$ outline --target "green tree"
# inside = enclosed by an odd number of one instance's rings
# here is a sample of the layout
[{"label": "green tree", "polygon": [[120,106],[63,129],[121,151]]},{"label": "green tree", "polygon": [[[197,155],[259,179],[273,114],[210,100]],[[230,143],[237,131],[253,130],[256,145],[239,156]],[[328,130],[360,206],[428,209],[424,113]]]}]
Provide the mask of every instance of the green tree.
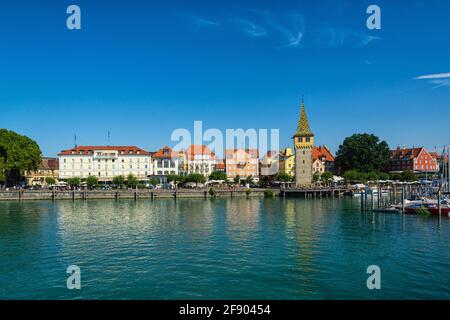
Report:
[{"label": "green tree", "polygon": [[186,178],[186,182],[191,182],[196,184],[197,186],[199,183],[203,183],[202,184],[206,182],[206,177],[204,175],[196,173],[190,173]]},{"label": "green tree", "polygon": [[247,177],[245,181],[246,181],[246,183],[251,185],[252,184],[254,183],[254,180],[252,176],[251,175]]},{"label": "green tree", "polygon": [[343,175],[344,180],[349,183],[358,182],[362,182],[365,178],[362,173],[357,170],[347,170]]},{"label": "green tree", "polygon": [[364,174],[364,180],[367,181],[375,181],[379,180],[379,176],[377,172],[373,171],[371,171]]},{"label": "green tree", "polygon": [[209,175],[209,179],[212,180],[218,180],[225,181],[227,180],[227,176],[225,172],[218,171],[214,171]]},{"label": "green tree", "polygon": [[236,175],[234,179],[233,179],[236,185],[237,183],[238,187],[240,184],[240,180],[241,180],[239,175],[237,175],[237,177]]},{"label": "green tree", "polygon": [[70,187],[74,188],[79,186],[81,182],[81,179],[78,177],[72,177],[68,179],[67,182]]},{"label": "green tree", "polygon": [[98,183],[98,178],[94,176],[90,176],[86,179],[86,183],[89,189],[93,189],[97,187]]},{"label": "green tree", "polygon": [[410,170],[406,170],[401,173],[401,180],[407,182],[413,181],[417,181],[418,179],[417,175],[412,171]]},{"label": "green tree", "polygon": [[314,172],[312,179],[314,183],[315,183],[319,181],[321,176],[319,172]]},{"label": "green tree", "polygon": [[322,181],[326,184],[328,184],[332,182],[333,177],[333,173],[329,171],[325,171],[321,176]]},{"label": "green tree", "polygon": [[284,182],[289,182],[293,181],[293,176],[290,175],[284,172],[279,172],[275,177],[275,181]]},{"label": "green tree", "polygon": [[138,182],[137,176],[136,178],[133,174],[129,174],[127,177],[127,186],[130,188],[135,188],[138,184],[139,180]]},{"label": "green tree", "polygon": [[389,179],[392,180],[397,181],[401,181],[402,179],[402,175],[399,173],[392,173],[389,175]]},{"label": "green tree", "polygon": [[157,178],[153,177],[152,177],[149,182],[150,182],[151,185],[154,186],[158,185],[159,182]]},{"label": "green tree", "polygon": [[52,177],[46,177],[45,180],[46,184],[50,185],[54,185],[56,183],[56,179]]},{"label": "green tree", "polygon": [[390,154],[388,144],[384,141],[380,141],[378,137],[372,134],[355,134],[350,137],[345,138],[344,142],[339,147],[336,158],[336,165],[340,173],[343,172],[354,169],[364,173],[372,171],[385,171],[389,163],[389,156]]},{"label": "green tree", "polygon": [[26,171],[33,171],[37,169],[41,162],[41,150],[36,142],[27,137],[5,129],[0,129],[0,180],[4,180],[7,185],[15,185],[22,179],[23,175]]},{"label": "green tree", "polygon": [[113,177],[113,181],[112,179],[113,184],[120,188],[124,185],[125,181],[125,177],[121,175]]},{"label": "green tree", "polygon": [[185,180],[185,177],[178,175],[172,174],[167,176],[167,180],[168,182],[172,182],[177,186]]},{"label": "green tree", "polygon": [[379,179],[382,180],[389,180],[390,177],[388,173],[384,172],[377,172],[378,176]]}]

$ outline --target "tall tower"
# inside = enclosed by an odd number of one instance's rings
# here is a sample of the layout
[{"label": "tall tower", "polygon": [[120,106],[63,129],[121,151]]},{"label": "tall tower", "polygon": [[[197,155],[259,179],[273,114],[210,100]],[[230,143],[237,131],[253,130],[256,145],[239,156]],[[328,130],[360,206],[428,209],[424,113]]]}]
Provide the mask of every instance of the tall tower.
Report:
[{"label": "tall tower", "polygon": [[295,157],[295,181],[297,187],[306,186],[310,186],[312,183],[313,174],[312,171],[312,149],[314,145],[314,135],[310,128],[305,109],[304,100],[302,96],[302,103],[300,117],[298,123],[297,130],[294,136]]}]

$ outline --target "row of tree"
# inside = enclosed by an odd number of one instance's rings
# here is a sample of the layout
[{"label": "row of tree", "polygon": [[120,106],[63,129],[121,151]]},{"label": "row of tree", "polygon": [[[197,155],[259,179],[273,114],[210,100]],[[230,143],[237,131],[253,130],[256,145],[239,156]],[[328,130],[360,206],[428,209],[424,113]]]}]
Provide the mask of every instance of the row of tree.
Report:
[{"label": "row of tree", "polygon": [[420,178],[412,171],[404,171],[401,173],[393,173],[389,174],[385,172],[377,171],[362,172],[358,170],[348,170],[342,175],[346,182],[352,183],[357,182],[364,183],[368,181],[389,180],[408,182],[412,181],[416,181]]}]

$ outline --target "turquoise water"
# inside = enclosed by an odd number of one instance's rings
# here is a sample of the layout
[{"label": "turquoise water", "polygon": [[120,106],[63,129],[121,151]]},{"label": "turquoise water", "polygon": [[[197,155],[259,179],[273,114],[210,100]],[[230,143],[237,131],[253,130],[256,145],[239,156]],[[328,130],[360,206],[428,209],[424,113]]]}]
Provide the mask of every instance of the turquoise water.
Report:
[{"label": "turquoise water", "polygon": [[[201,199],[112,201],[9,202],[0,202],[0,299],[253,299],[450,299],[450,219],[444,218],[365,213],[359,212],[358,200],[346,199],[232,199]],[[66,285],[66,269],[70,264],[81,267],[81,290],[67,290]],[[366,285],[368,265],[378,265],[381,269],[381,290],[368,290]]]}]

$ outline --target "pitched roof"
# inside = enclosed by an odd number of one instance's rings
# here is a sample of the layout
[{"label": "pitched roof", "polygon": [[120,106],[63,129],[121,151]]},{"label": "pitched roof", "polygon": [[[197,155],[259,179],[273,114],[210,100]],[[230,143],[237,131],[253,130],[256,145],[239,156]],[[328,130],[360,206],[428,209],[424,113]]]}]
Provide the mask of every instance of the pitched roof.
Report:
[{"label": "pitched roof", "polygon": [[164,146],[164,147],[160,149],[151,156],[154,158],[178,158],[179,156],[178,152],[173,151],[170,147],[166,146]]},{"label": "pitched roof", "polygon": [[312,155],[313,161],[317,160],[317,159],[321,158],[326,161],[334,162],[335,161],[335,157],[334,157],[329,149],[325,146],[319,146],[317,147],[313,147],[312,151]]},{"label": "pitched roof", "polygon": [[304,101],[302,98],[302,103],[300,117],[298,121],[297,130],[295,136],[314,136],[314,135],[311,130],[310,127],[305,108]]},{"label": "pitched roof", "polygon": [[58,155],[84,155],[93,154],[94,151],[118,151],[120,155],[121,153],[125,154],[142,155],[151,155],[151,153],[135,146],[78,146],[78,147],[66,150],[61,151]]},{"label": "pitched roof", "polygon": [[191,160],[192,159],[193,159],[195,155],[209,155],[213,158],[215,158],[215,155],[207,146],[203,145],[195,145],[191,144],[185,151],[186,157]]},{"label": "pitched roof", "polygon": [[396,159],[400,160],[407,159],[417,158],[421,152],[421,151],[425,148],[422,147],[418,148],[398,148],[395,150],[391,150],[390,158],[392,159]]}]

